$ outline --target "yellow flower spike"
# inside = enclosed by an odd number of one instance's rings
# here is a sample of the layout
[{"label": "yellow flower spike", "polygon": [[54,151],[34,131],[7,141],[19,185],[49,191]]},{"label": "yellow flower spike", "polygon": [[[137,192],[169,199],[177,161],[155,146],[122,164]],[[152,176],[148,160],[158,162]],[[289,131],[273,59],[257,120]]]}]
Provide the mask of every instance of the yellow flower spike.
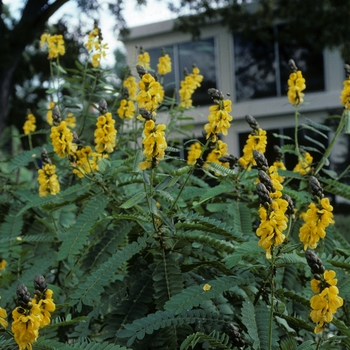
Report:
[{"label": "yellow flower spike", "polygon": [[74,129],[76,126],[76,117],[72,114],[74,113],[68,113],[68,114],[65,120],[66,124],[69,128]]},{"label": "yellow flower spike", "polygon": [[311,170],[311,165],[313,161],[313,157],[307,152],[304,152],[302,158],[299,158],[298,164],[297,164],[293,170],[293,172],[297,172],[301,174],[302,175],[308,174]]},{"label": "yellow flower spike", "polygon": [[121,119],[131,119],[135,117],[136,110],[135,107],[134,102],[131,100],[123,99],[120,101],[120,105],[117,111],[118,115]]},{"label": "yellow flower spike", "polygon": [[64,158],[70,154],[75,150],[76,146],[72,141],[73,141],[73,135],[71,131],[69,130],[65,121],[61,121],[59,125],[51,127],[51,132],[50,136],[54,150],[60,158]]},{"label": "yellow flower spike", "polygon": [[200,72],[198,68],[194,67],[191,74],[186,73],[185,71],[185,78],[180,83],[180,88],[179,92],[180,102],[179,107],[187,109],[191,107],[192,105],[192,100],[191,98],[194,92],[197,88],[201,86],[201,83],[203,79],[203,76],[199,74]]},{"label": "yellow flower spike", "polygon": [[[216,148],[211,151],[208,155],[206,161],[207,162],[211,162],[219,164],[228,168],[229,167],[229,163],[228,162],[222,163],[224,162],[219,161],[219,157],[220,158],[224,156],[228,156],[229,154],[227,150],[227,144],[220,140],[218,140],[216,146]],[[206,167],[209,164],[205,164]]]},{"label": "yellow flower spike", "polygon": [[91,63],[94,68],[95,68],[99,67],[101,62],[101,58],[106,56],[106,51],[108,48],[108,44],[104,43],[103,45],[102,41],[102,37],[99,28],[96,27],[89,33],[87,41],[85,44],[85,46],[88,51],[91,55]]},{"label": "yellow flower spike", "polygon": [[57,58],[60,54],[62,57],[65,53],[65,45],[64,40],[62,35],[51,35],[46,33],[41,35],[40,42],[40,46],[42,47],[46,45],[47,45],[48,49],[48,59],[52,59]]},{"label": "yellow flower spike", "polygon": [[140,50],[140,54],[138,56],[138,60],[137,65],[139,65],[143,67],[147,70],[148,69],[150,69],[150,58],[149,53],[145,51],[141,48]]},{"label": "yellow flower spike", "polygon": [[344,68],[347,76],[343,83],[343,89],[341,93],[340,99],[342,104],[346,110],[350,110],[350,66],[346,64]]},{"label": "yellow flower spike", "polygon": [[52,126],[53,124],[53,120],[52,113],[53,113],[52,111],[55,106],[55,103],[54,102],[50,102],[49,105],[48,110],[46,116],[48,124]]},{"label": "yellow flower spike", "polygon": [[8,324],[8,322],[4,319],[7,317],[7,313],[6,310],[0,307],[0,324],[3,328],[7,328]]},{"label": "yellow flower spike", "polygon": [[110,112],[108,112],[103,115],[99,116],[97,120],[96,127],[97,127],[94,133],[95,139],[94,138],[95,144],[95,149],[99,154],[106,153],[112,153],[116,145],[116,141],[117,131],[114,126],[115,122]]},{"label": "yellow flower spike", "polygon": [[45,164],[42,169],[39,169],[38,172],[39,192],[39,196],[41,197],[49,195],[56,195],[60,190],[60,186],[59,184],[57,175],[55,173],[56,169],[56,165]]},{"label": "yellow flower spike", "polygon": [[159,57],[159,63],[157,64],[158,72],[159,75],[164,75],[170,73],[172,69],[172,65],[170,57],[168,54],[162,55],[164,56]]},{"label": "yellow flower spike", "polygon": [[128,88],[129,98],[134,101],[136,98],[138,87],[135,77],[131,76],[130,76],[126,78],[123,83],[123,87],[124,87]]},{"label": "yellow flower spike", "polygon": [[207,292],[208,291],[212,288],[211,287],[209,284],[205,284],[203,287],[203,291]]},{"label": "yellow flower spike", "polygon": [[35,131],[36,129],[36,124],[35,126],[36,120],[36,119],[34,115],[29,111],[28,110],[27,117],[27,118],[25,122],[23,128],[25,136],[26,135],[30,134],[30,133]]},{"label": "yellow flower spike", "polygon": [[289,86],[287,95],[290,103],[295,106],[299,105],[304,102],[303,101],[304,93],[301,92],[305,90],[306,86],[305,81],[300,70],[291,73],[288,80],[288,86]]},{"label": "yellow flower spike", "polygon": [[202,151],[201,148],[201,144],[198,142],[194,142],[196,143],[191,144],[190,149],[188,153],[187,162],[188,165],[195,165],[197,160],[200,156]]},{"label": "yellow flower spike", "polygon": [[5,268],[7,265],[7,263],[5,259],[0,258],[0,271],[4,269],[5,269]]},{"label": "yellow flower spike", "polygon": [[140,80],[139,85],[140,90],[137,96],[136,95],[136,100],[138,104],[138,108],[144,108],[149,111],[152,112],[156,110],[163,100],[164,96],[164,92],[163,88],[159,82],[155,81],[154,76],[153,78],[151,74],[147,73],[142,76],[141,82]]}]

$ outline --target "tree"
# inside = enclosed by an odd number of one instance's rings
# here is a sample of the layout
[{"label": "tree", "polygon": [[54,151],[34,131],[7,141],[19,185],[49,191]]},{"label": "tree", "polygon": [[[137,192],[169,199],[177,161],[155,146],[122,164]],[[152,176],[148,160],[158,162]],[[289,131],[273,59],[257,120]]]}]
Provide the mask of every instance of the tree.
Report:
[{"label": "tree", "polygon": [[[22,10],[21,17],[18,22],[10,18],[8,10],[1,0],[0,1],[0,50],[1,54],[0,69],[0,136],[4,128],[11,107],[10,102],[13,98],[13,83],[15,75],[21,61],[23,62],[23,54],[28,46],[38,39],[45,29],[45,26],[50,17],[67,2],[73,0],[57,0],[53,1],[45,0],[27,0]],[[116,27],[125,32],[126,24],[121,12],[122,1],[115,1],[108,4],[109,9],[116,19]],[[81,10],[90,13],[99,9],[102,3],[96,0],[76,0]],[[140,0],[135,0],[141,5],[144,3]]]}]

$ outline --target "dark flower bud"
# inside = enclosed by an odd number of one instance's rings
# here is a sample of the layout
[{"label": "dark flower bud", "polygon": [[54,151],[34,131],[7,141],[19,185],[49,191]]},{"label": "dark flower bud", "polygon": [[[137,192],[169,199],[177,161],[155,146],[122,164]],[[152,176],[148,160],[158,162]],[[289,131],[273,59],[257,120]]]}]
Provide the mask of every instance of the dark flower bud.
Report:
[{"label": "dark flower bud", "polygon": [[148,73],[146,69],[143,66],[137,65],[136,68],[138,74],[141,79],[142,79],[143,75],[147,74]]},{"label": "dark flower bud", "polygon": [[224,96],[222,92],[214,88],[210,88],[209,90],[208,88],[208,93],[213,100],[219,99],[217,100],[223,100],[224,98]]},{"label": "dark flower bud", "polygon": [[196,160],[195,167],[198,168],[202,168],[205,162],[204,161],[202,158],[197,158]]},{"label": "dark flower bud", "polygon": [[267,204],[271,203],[270,193],[269,192],[266,188],[264,184],[260,182],[256,186],[257,193],[259,197],[260,203],[265,206],[267,202]]},{"label": "dark flower bud", "polygon": [[245,341],[242,339],[242,335],[240,334],[239,329],[232,324],[228,324],[226,332],[230,339],[233,346],[238,347],[242,347],[245,345]]},{"label": "dark flower bud", "polygon": [[311,250],[307,250],[305,253],[305,255],[307,262],[311,269],[311,272],[314,274],[323,274],[325,270],[325,269],[320,258],[312,251]]},{"label": "dark flower bud", "polygon": [[321,276],[318,274],[314,274],[314,278],[317,280],[321,280]]},{"label": "dark flower bud", "polygon": [[264,155],[260,152],[256,150],[253,150],[253,156],[255,161],[256,161],[258,169],[260,169],[266,171],[268,170],[268,164],[267,160]]},{"label": "dark flower bud", "polygon": [[230,169],[234,168],[237,164],[238,162],[238,158],[232,155],[227,155],[229,156],[223,156],[218,159],[219,161],[224,163],[228,162],[229,163],[229,167]]},{"label": "dark flower bud", "polygon": [[154,118],[152,112],[151,112],[144,108],[139,108],[139,112],[141,116],[147,120],[154,120]]},{"label": "dark flower bud", "polygon": [[185,77],[189,75],[189,73],[186,67],[185,67],[183,71],[184,77]]},{"label": "dark flower bud", "polygon": [[16,288],[17,300],[18,305],[24,308],[25,309],[30,309],[32,306],[31,302],[30,304],[31,299],[30,294],[26,286],[22,283],[18,283]]},{"label": "dark flower bud", "polygon": [[98,107],[99,111],[102,115],[106,114],[108,110],[107,108],[107,104],[106,100],[102,99],[99,101],[99,105]]},{"label": "dark flower bud", "polygon": [[278,161],[282,161],[283,157],[283,154],[280,147],[278,145],[274,145],[273,150],[274,148],[274,152],[276,156],[276,160]]},{"label": "dark flower bud", "polygon": [[34,287],[35,289],[41,291],[39,292],[44,292],[47,288],[47,284],[45,278],[41,275],[36,275],[34,278]]},{"label": "dark flower bud", "polygon": [[290,59],[288,62],[289,67],[291,72],[297,72],[298,70],[298,69],[293,59]]},{"label": "dark flower bud", "polygon": [[290,196],[289,196],[286,194],[282,194],[282,199],[286,200],[288,204],[288,205],[287,209],[286,214],[291,215],[294,213],[294,205],[293,201]]},{"label": "dark flower bud", "polygon": [[346,64],[345,63],[344,68],[345,72],[348,78],[350,75],[350,65]]},{"label": "dark flower bud", "polygon": [[72,142],[78,145],[78,146],[82,146],[80,145],[84,144],[84,141],[80,140],[77,133],[75,132],[77,131],[73,131],[73,138]]},{"label": "dark flower bud", "polygon": [[56,126],[60,125],[60,124],[62,120],[60,116],[60,112],[57,106],[55,106],[52,110],[53,125],[54,124]]},{"label": "dark flower bud", "polygon": [[51,159],[49,157],[46,149],[44,148],[42,148],[41,153],[41,158],[44,165],[48,164],[52,165]]},{"label": "dark flower bud", "polygon": [[122,98],[125,99],[129,99],[129,91],[128,87],[123,87],[122,92]]},{"label": "dark flower bud", "polygon": [[310,190],[312,194],[313,195],[319,198],[323,198],[323,190],[319,182],[316,177],[312,176],[310,176],[309,181]]},{"label": "dark flower bud", "polygon": [[258,173],[259,180],[263,183],[268,191],[274,193],[276,190],[273,185],[271,179],[263,170],[259,170]]},{"label": "dark flower bud", "polygon": [[246,121],[249,125],[254,131],[259,129],[259,125],[254,117],[250,115],[246,115],[245,118]]}]

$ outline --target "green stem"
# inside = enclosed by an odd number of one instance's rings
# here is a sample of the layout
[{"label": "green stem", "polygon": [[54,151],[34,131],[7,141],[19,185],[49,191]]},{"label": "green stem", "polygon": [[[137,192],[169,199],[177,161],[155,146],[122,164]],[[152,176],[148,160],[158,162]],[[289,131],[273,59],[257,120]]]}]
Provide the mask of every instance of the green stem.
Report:
[{"label": "green stem", "polygon": [[171,212],[172,210],[175,206],[177,202],[180,197],[180,196],[188,181],[193,172],[194,168],[194,166],[188,173],[188,174],[177,196],[171,206],[169,211]]},{"label": "green stem", "polygon": [[298,158],[299,161],[301,157],[299,146],[298,137],[298,119],[300,115],[298,111],[298,106],[296,106],[295,109],[295,131],[294,135],[295,143],[295,148]]},{"label": "green stem", "polygon": [[271,271],[271,286],[270,305],[270,312],[269,323],[268,342],[268,350],[271,350],[272,348],[272,343],[273,323],[273,319],[274,299],[274,265],[275,267],[273,251],[272,249],[271,254],[272,252]]},{"label": "green stem", "polygon": [[[28,135],[28,141],[30,150],[34,149],[33,148],[31,134],[30,132]],[[36,169],[38,169],[38,166],[36,161],[34,158],[34,164]]]},{"label": "green stem", "polygon": [[319,350],[323,341],[323,337],[321,334],[321,338],[320,336],[318,343],[317,344],[316,350]]},{"label": "green stem", "polygon": [[345,113],[343,113],[337,129],[330,144],[328,146],[323,156],[316,167],[314,175],[315,175],[321,170],[329,156],[332,151],[336,141],[338,138],[344,127],[345,123]]}]

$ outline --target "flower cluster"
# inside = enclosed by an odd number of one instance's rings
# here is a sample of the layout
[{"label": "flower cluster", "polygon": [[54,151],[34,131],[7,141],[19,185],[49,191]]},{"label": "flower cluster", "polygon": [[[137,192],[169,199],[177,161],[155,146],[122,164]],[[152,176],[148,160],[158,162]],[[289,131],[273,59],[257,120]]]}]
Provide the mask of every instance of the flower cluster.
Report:
[{"label": "flower cluster", "polygon": [[346,64],[344,68],[345,68],[346,73],[347,77],[344,81],[343,84],[343,89],[341,93],[340,99],[342,104],[346,110],[350,110],[350,66]]},{"label": "flower cluster", "polygon": [[52,118],[53,112],[53,108],[55,107],[55,103],[50,101],[49,106],[47,110],[46,119],[48,123],[48,124],[52,126],[53,124],[53,116]]},{"label": "flower cluster", "polygon": [[8,324],[8,322],[4,319],[7,317],[7,313],[6,310],[0,307],[0,324],[3,328],[7,328]]},{"label": "flower cluster", "polygon": [[197,160],[201,155],[202,151],[200,142],[196,142],[192,144],[191,143],[187,158],[187,164],[190,165],[195,165]]},{"label": "flower cluster", "polygon": [[74,129],[76,126],[76,118],[72,113],[68,113],[67,117],[65,119],[66,124],[69,128]]},{"label": "flower cluster", "polygon": [[288,80],[288,91],[287,95],[290,103],[295,106],[299,105],[300,104],[304,102],[303,101],[304,93],[301,92],[306,89],[305,81],[300,70],[298,70],[293,60],[290,60],[289,63],[290,68],[292,72],[291,73]]},{"label": "flower cluster", "polygon": [[105,103],[105,101],[101,99],[100,104],[100,111],[102,114],[98,118],[96,125],[96,129],[94,133],[95,139],[94,138],[95,144],[95,150],[100,154],[113,152],[116,145],[116,141],[117,131],[114,126],[115,122],[116,121],[112,118],[112,114],[105,109],[101,108],[101,105]]},{"label": "flower cluster", "polygon": [[[155,79],[151,74],[147,73],[143,74],[144,72],[143,70],[141,74],[141,79],[138,85],[139,85],[140,90],[136,98],[138,104],[138,108],[144,108],[150,112],[154,112],[162,102],[164,97],[164,91],[162,85],[157,81]],[[140,66],[138,66],[140,73]]]},{"label": "flower cluster", "polygon": [[330,225],[328,224],[334,223],[332,214],[333,208],[330,204],[329,199],[323,196],[323,191],[317,179],[312,175],[309,180],[310,186],[311,191],[314,196],[316,203],[311,202],[308,207],[307,213],[302,213],[301,216],[305,222],[299,231],[299,237],[301,241],[304,245],[304,251],[308,248],[315,249],[319,240],[325,237],[326,233],[325,229]]},{"label": "flower cluster", "polygon": [[133,102],[136,98],[138,87],[135,77],[134,77],[130,75],[123,81],[123,87],[128,89],[129,99],[133,100]]},{"label": "flower cluster", "polygon": [[7,265],[7,263],[5,259],[0,258],[0,271],[4,269],[5,269],[5,268]]},{"label": "flower cluster", "polygon": [[180,99],[180,105],[178,105],[182,108],[190,108],[192,105],[192,99],[191,99],[194,92],[197,88],[201,86],[201,83],[203,79],[203,76],[199,74],[200,70],[196,67],[194,66],[191,74],[188,74],[187,70],[185,70],[185,78],[180,83],[179,95]]},{"label": "flower cluster", "polygon": [[211,138],[212,142],[215,142],[218,133],[222,133],[223,135],[227,135],[227,131],[230,126],[230,122],[232,121],[232,116],[228,114],[231,110],[231,100],[224,100],[223,93],[215,89],[209,89],[209,93],[214,101],[215,105],[209,107],[210,113],[208,117],[209,123],[205,124],[204,128],[207,134],[206,137],[207,139]]},{"label": "flower cluster", "polygon": [[127,118],[125,119],[130,119],[134,117],[136,112],[134,101],[130,98],[129,90],[127,87],[123,87],[123,97],[121,101],[120,100],[120,105],[117,111],[119,117],[122,119]]},{"label": "flower cluster", "polygon": [[164,131],[166,127],[163,123],[156,126],[154,121],[152,119],[146,121],[144,125],[144,137],[142,143],[144,148],[142,153],[146,156],[146,161],[140,163],[139,168],[143,170],[156,167],[160,160],[164,159],[165,154],[165,150],[167,147],[167,143],[165,137]]},{"label": "flower cluster", "polygon": [[239,164],[245,169],[250,170],[252,166],[256,165],[255,159],[253,155],[254,151],[257,151],[264,154],[266,149],[267,141],[266,131],[261,129],[255,119],[252,116],[248,115],[245,118],[248,123],[252,129],[252,131],[249,135],[245,145],[243,149],[243,156],[239,160]]},{"label": "flower cluster", "polygon": [[310,314],[311,320],[317,324],[314,330],[315,333],[319,333],[323,331],[325,326],[332,321],[333,317],[339,307],[340,308],[343,304],[343,299],[338,295],[340,290],[336,287],[337,279],[335,279],[336,273],[332,270],[325,270],[321,260],[313,252],[308,250],[306,253],[306,258],[308,263],[311,268],[311,272],[314,274],[314,278],[311,282],[311,288],[314,293],[320,293],[315,295],[310,299],[310,303],[312,310]]},{"label": "flower cluster", "polygon": [[108,44],[106,43],[102,43],[103,39],[100,31],[99,28],[95,27],[94,30],[89,33],[87,43],[84,45],[92,56],[92,62],[91,62],[93,67],[96,68],[100,66],[101,58],[106,56],[106,51],[108,48]]},{"label": "flower cluster", "polygon": [[278,178],[278,173],[276,167],[272,166],[268,168],[266,159],[261,152],[255,151],[254,154],[259,169],[259,178],[260,182],[257,185],[257,192],[259,197],[260,203],[259,213],[260,217],[260,224],[256,232],[257,235],[260,239],[258,243],[266,252],[266,256],[269,260],[272,256],[272,247],[282,244],[285,239],[284,231],[286,230],[288,221],[287,214],[291,213],[293,209],[291,208],[292,202],[288,196],[282,195],[282,191],[283,187]]},{"label": "flower cluster", "polygon": [[300,150],[301,152],[301,157],[299,157],[299,160],[296,166],[294,167],[293,172],[297,172],[303,175],[310,173],[311,169],[311,165],[313,161],[313,157],[307,152],[301,148]]},{"label": "flower cluster", "polygon": [[47,44],[48,50],[49,51],[48,58],[49,59],[57,58],[60,54],[62,57],[65,53],[65,45],[64,40],[62,35],[51,35],[47,33],[45,33],[41,35],[40,42],[40,46],[42,47]]},{"label": "flower cluster", "polygon": [[18,345],[20,350],[32,350],[32,345],[37,339],[39,335],[39,328],[40,328],[50,323],[51,312],[55,311],[55,305],[52,298],[53,292],[49,289],[47,289],[47,285],[43,276],[37,275],[34,280],[35,294],[34,298],[31,298],[26,286],[20,282],[16,289],[18,302],[18,306],[13,310],[12,315],[13,319],[12,328],[14,339]]},{"label": "flower cluster", "polygon": [[63,158],[75,151],[75,146],[72,141],[73,141],[73,135],[71,130],[67,126],[66,121],[61,121],[60,113],[57,107],[54,107],[52,111],[53,124],[55,124],[51,127],[51,131],[50,138],[51,138],[54,150],[59,157]]},{"label": "flower cluster", "polygon": [[51,195],[55,195],[60,192],[60,187],[56,173],[56,166],[52,164],[49,158],[45,149],[43,149],[41,154],[43,163],[42,169],[38,170],[39,193],[40,197]]},{"label": "flower cluster", "polygon": [[36,119],[34,115],[29,111],[27,113],[27,118],[25,122],[23,128],[25,136],[26,135],[30,134],[30,133],[35,131],[36,129],[36,124],[35,126],[36,120]]},{"label": "flower cluster", "polygon": [[[77,175],[79,178],[83,178],[85,175],[97,170],[98,170],[98,162],[102,157],[101,153],[93,152],[90,146],[84,147],[78,147],[77,151],[70,158],[71,164],[74,168],[73,173]],[[109,157],[106,153],[103,157]]]},{"label": "flower cluster", "polygon": [[163,54],[163,55],[159,57],[159,63],[157,64],[158,72],[159,75],[164,75],[170,73],[172,69],[172,65],[170,57],[168,54]]},{"label": "flower cluster", "polygon": [[208,155],[206,159],[206,162],[211,162],[219,164],[228,168],[229,167],[228,162],[221,162],[219,159],[221,158],[229,155],[227,148],[227,144],[222,141],[223,140],[218,140],[216,143],[215,147]]},{"label": "flower cluster", "polygon": [[140,47],[138,58],[137,66],[138,65],[143,67],[147,70],[148,69],[150,69],[150,57],[148,52],[144,51],[142,47]]}]

